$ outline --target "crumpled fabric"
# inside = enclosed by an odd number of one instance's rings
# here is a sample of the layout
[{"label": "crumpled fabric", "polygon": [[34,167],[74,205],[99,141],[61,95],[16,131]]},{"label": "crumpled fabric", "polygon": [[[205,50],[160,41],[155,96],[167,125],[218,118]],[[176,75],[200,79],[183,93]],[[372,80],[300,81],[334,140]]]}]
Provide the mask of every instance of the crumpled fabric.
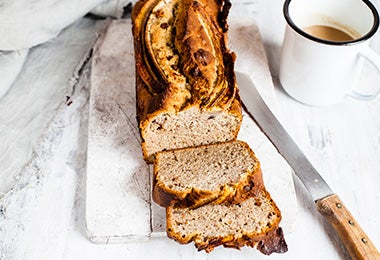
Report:
[{"label": "crumpled fabric", "polygon": [[0,0],[0,98],[5,95],[13,83],[20,71],[24,63],[29,49],[40,44],[50,41],[56,37],[62,30],[90,12],[98,16],[120,18],[122,15],[124,7],[133,1],[123,0],[55,0]]},{"label": "crumpled fabric", "polygon": [[4,51],[8,51],[28,49],[32,47],[52,39],[65,28],[81,17],[88,13],[93,9],[95,13],[110,16],[117,17],[121,15],[122,7],[131,1],[123,0],[111,0],[107,1],[103,0],[36,0],[32,1],[28,0],[0,0],[0,50]]},{"label": "crumpled fabric", "polygon": [[[57,113],[58,107],[62,106],[76,66],[81,59],[86,55],[105,23],[104,19],[91,19],[99,17],[121,18],[127,7],[132,1],[126,0],[32,0],[0,0],[0,145],[0,199],[12,189],[18,175],[33,156],[46,131],[52,119]],[[83,17],[91,12],[93,16]]]},{"label": "crumpled fabric", "polygon": [[21,69],[24,63],[28,53],[29,49],[17,51],[0,51],[0,99],[8,90],[15,80]]}]

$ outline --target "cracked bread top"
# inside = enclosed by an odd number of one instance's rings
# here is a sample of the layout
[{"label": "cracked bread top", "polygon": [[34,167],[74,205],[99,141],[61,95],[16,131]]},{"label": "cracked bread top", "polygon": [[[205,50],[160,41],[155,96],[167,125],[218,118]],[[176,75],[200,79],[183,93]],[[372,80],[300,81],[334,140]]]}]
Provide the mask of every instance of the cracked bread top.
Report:
[{"label": "cracked bread top", "polygon": [[138,2],[133,10],[133,32],[136,39],[135,44],[138,64],[136,68],[149,93],[154,96],[166,92],[170,85],[176,85],[176,99],[171,98],[165,102],[172,101],[177,109],[196,104],[204,108],[226,108],[230,106],[236,94],[236,85],[233,67],[235,56],[227,48],[227,28],[225,20],[231,3],[222,1],[196,0],[149,0]]},{"label": "cracked bread top", "polygon": [[[136,3],[133,9],[132,15],[136,70],[137,117],[143,142],[142,146],[145,159],[152,163],[152,156],[158,151],[221,142],[236,139],[242,120],[240,100],[238,94],[234,71],[234,65],[235,55],[227,49],[227,24],[226,19],[230,5],[230,1],[216,0],[141,0]],[[164,128],[170,125],[170,129]]]}]

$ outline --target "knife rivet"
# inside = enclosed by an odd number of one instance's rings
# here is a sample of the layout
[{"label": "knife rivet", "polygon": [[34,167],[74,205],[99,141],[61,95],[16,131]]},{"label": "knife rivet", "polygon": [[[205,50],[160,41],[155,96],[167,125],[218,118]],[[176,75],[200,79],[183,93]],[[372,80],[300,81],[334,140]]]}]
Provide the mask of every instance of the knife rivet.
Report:
[{"label": "knife rivet", "polygon": [[336,203],[337,208],[342,208],[342,204],[338,203]]},{"label": "knife rivet", "polygon": [[349,220],[348,222],[350,225],[354,225],[354,221],[353,220]]},{"label": "knife rivet", "polygon": [[362,242],[366,244],[367,242],[366,238],[363,237],[361,240]]}]

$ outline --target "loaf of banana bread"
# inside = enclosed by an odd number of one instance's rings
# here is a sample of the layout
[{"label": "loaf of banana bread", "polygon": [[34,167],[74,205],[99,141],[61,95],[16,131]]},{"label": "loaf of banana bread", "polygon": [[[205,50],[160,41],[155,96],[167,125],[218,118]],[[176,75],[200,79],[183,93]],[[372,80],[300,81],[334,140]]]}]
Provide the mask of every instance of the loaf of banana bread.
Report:
[{"label": "loaf of banana bread", "polygon": [[280,227],[281,213],[264,186],[259,162],[247,144],[236,140],[242,120],[242,111],[234,71],[235,56],[227,47],[227,16],[231,5],[229,0],[140,0],[135,4],[132,15],[136,73],[137,118],[142,139],[142,148],[144,157],[147,162],[154,162],[154,178],[153,199],[159,204],[166,207],[167,235],[180,243],[194,243],[199,250],[211,251],[217,246],[239,248],[243,246],[255,247],[265,254],[287,252],[287,246]]},{"label": "loaf of banana bread", "polygon": [[132,15],[136,73],[137,118],[142,139],[142,148],[144,156],[147,161],[152,162],[152,157],[156,152],[228,141],[236,139],[242,120],[241,108],[234,71],[234,64],[235,56],[227,47],[227,25],[226,20],[230,5],[230,1],[216,0],[141,0],[136,3],[133,9]]}]

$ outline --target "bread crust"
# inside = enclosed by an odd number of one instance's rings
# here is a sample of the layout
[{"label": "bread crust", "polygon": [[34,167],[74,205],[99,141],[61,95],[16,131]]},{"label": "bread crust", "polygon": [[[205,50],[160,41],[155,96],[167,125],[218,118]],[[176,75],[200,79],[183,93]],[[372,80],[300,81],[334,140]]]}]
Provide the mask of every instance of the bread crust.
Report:
[{"label": "bread crust", "polygon": [[[165,151],[156,155],[154,166],[153,193],[153,198],[156,203],[164,207],[172,205],[175,203],[179,204],[180,203],[182,207],[196,208],[209,203],[221,204],[222,203],[232,203],[237,204],[252,196],[256,196],[264,187],[260,163],[252,150],[248,145],[248,144],[242,141],[236,141],[246,148],[249,153],[251,158],[255,161],[255,168],[251,171],[247,170],[237,183],[227,183],[221,186],[216,190],[201,190],[193,187],[183,191],[179,191],[173,188],[167,187],[162,181],[158,181],[157,174],[158,176],[158,162],[162,153],[167,153]],[[197,148],[204,148],[209,146],[203,145]],[[188,150],[193,148],[183,148],[182,150]],[[225,142],[227,145],[229,142]]]},{"label": "bread crust", "polygon": [[[227,47],[227,26],[226,19],[230,5],[229,1],[215,0],[199,0],[195,1],[185,0],[173,0],[180,10],[182,10],[175,22],[176,32],[175,38],[170,44],[174,45],[173,50],[179,55],[180,63],[175,65],[185,78],[187,82],[184,86],[175,81],[169,76],[163,74],[159,63],[152,53],[150,44],[147,40],[147,34],[145,30],[150,18],[158,12],[155,8],[162,0],[141,0],[136,3],[133,9],[132,14],[136,72],[136,81],[137,119],[142,139],[142,149],[144,157],[148,162],[152,162],[154,152],[150,151],[145,140],[150,125],[156,117],[162,114],[170,114],[174,116],[184,110],[195,107],[202,113],[212,113],[216,111],[221,111],[236,118],[240,123],[233,129],[229,140],[236,139],[242,119],[242,110],[234,72],[234,66],[235,54],[229,51]],[[201,143],[197,145],[214,143],[212,135],[206,143]],[[197,27],[204,23],[208,25],[208,30]],[[174,72],[163,71],[169,74]]]}]

